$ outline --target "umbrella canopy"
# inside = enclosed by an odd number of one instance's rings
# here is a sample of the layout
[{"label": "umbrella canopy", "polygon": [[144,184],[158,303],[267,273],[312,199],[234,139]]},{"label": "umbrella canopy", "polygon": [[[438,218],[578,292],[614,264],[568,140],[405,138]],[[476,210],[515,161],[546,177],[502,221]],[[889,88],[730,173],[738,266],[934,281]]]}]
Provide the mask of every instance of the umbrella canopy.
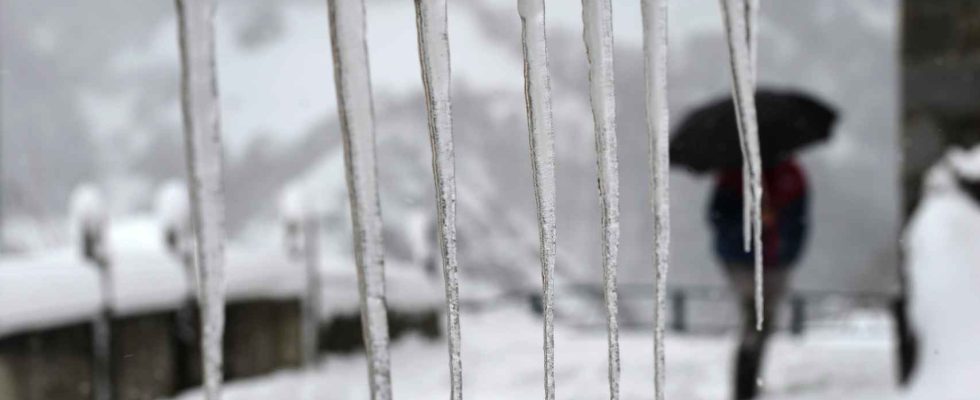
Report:
[{"label": "umbrella canopy", "polygon": [[[786,92],[762,89],[755,93],[761,151],[763,166],[771,165],[809,145],[826,140],[830,137],[832,127],[836,119],[836,112],[827,104],[808,95],[796,92]],[[670,155],[672,164],[682,166],[698,174],[719,169],[738,167],[743,164],[734,104],[730,96],[712,102],[691,112],[683,121],[672,137]]]}]

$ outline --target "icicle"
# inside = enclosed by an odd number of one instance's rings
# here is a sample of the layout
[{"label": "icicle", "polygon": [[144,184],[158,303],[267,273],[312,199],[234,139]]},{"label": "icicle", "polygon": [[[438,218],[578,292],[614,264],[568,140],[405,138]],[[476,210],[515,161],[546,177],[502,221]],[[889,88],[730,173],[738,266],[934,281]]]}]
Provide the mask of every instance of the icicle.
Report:
[{"label": "icicle", "polygon": [[518,0],[518,6],[522,24],[526,104],[530,138],[530,145],[539,227],[543,287],[545,394],[546,400],[555,400],[554,356],[554,324],[553,320],[554,278],[556,255],[555,183],[554,166],[554,135],[552,125],[551,94],[545,25],[544,0]]},{"label": "icicle", "polygon": [[[751,75],[753,93],[755,89],[757,73],[757,53],[756,38],[758,30],[755,22],[758,17],[759,0],[745,0],[744,5],[747,19],[746,30],[747,45],[749,50],[750,77]],[[743,175],[742,179],[743,189],[743,242],[744,250],[748,253],[752,248],[753,228],[752,206],[750,202],[744,199],[751,199],[751,190],[748,159],[743,156]],[[743,154],[745,154],[745,141],[741,129],[739,129],[740,143],[742,144]]]},{"label": "icicle", "polygon": [[205,393],[208,400],[220,399],[222,375],[222,338],[224,327],[224,197],[220,115],[215,69],[213,20],[215,10],[212,0],[177,0],[182,68],[182,105],[192,208],[192,218],[197,241],[195,258],[198,281],[200,312],[203,329],[202,348]]},{"label": "icicle", "polygon": [[742,144],[743,157],[747,162],[751,193],[749,197],[743,198],[743,202],[752,201],[751,219],[754,256],[755,282],[756,328],[761,331],[764,321],[763,272],[762,267],[763,257],[761,215],[762,188],[761,181],[761,160],[754,94],[754,85],[752,53],[756,43],[749,44],[749,39],[757,29],[748,25],[748,15],[755,11],[746,13],[752,6],[738,5],[738,1],[750,2],[754,0],[721,0],[724,23],[727,35],[733,78],[733,96]]},{"label": "icicle", "polygon": [[416,0],[417,23],[419,54],[427,104],[433,170],[437,202],[438,232],[446,291],[451,388],[450,399],[462,400],[462,368],[460,344],[461,340],[459,316],[458,267],[456,252],[455,169],[451,108],[451,73],[446,0]]},{"label": "icicle", "polygon": [[668,10],[667,0],[642,0],[642,13],[644,32],[644,53],[646,92],[647,122],[650,139],[650,158],[652,194],[651,205],[654,218],[654,255],[656,266],[656,317],[654,342],[655,400],[663,400],[665,388],[665,349],[664,345],[666,310],[666,287],[669,262],[669,115],[667,96],[667,80],[668,34],[667,26]]},{"label": "icicle", "polygon": [[390,362],[388,347],[388,329],[384,274],[381,213],[378,194],[373,107],[366,40],[364,0],[328,0],[328,7],[338,110],[343,138],[348,187],[352,218],[354,250],[358,273],[364,341],[368,358],[369,382],[373,400],[391,400]]},{"label": "icicle", "polygon": [[603,242],[603,282],[607,314],[608,344],[608,370],[610,399],[619,399],[620,363],[617,293],[617,272],[620,230],[619,221],[619,192],[614,81],[614,46],[612,20],[612,6],[610,0],[583,0],[584,39],[590,66],[590,85],[591,101],[595,125],[599,197],[602,210]]}]

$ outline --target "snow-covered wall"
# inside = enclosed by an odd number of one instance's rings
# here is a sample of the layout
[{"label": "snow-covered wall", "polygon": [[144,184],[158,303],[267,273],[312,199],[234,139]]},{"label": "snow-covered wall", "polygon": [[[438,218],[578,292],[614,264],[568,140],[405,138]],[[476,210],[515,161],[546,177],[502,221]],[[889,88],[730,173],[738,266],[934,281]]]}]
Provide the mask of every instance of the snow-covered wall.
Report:
[{"label": "snow-covered wall", "polygon": [[92,320],[102,310],[103,298],[98,270],[96,266],[83,260],[75,249],[64,249],[37,256],[13,257],[0,258],[0,336],[38,330]]}]

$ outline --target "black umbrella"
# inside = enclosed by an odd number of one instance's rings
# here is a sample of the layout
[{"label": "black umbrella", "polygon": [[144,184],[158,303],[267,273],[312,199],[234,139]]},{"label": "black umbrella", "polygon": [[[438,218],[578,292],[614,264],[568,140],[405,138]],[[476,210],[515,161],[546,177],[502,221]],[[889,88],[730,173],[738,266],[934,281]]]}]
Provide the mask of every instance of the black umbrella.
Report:
[{"label": "black umbrella", "polygon": [[[831,134],[831,129],[836,119],[836,112],[827,104],[808,95],[796,92],[786,92],[762,89],[755,93],[762,162],[764,166],[770,165],[807,146],[828,139]],[[703,173],[718,169],[742,166],[742,157],[734,106],[731,97],[714,101],[688,114],[671,139],[670,155],[672,164],[682,166],[696,173]]]}]

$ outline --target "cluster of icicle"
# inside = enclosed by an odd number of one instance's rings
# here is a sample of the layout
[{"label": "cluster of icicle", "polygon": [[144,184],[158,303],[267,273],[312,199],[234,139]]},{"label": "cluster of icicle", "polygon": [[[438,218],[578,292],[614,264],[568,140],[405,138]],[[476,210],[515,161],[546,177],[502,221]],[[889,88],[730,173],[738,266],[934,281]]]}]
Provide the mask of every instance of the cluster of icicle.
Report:
[{"label": "cluster of icicle", "polygon": [[[364,331],[372,400],[391,399],[381,220],[377,183],[373,107],[366,42],[364,1],[328,0],[338,112],[342,129]],[[223,197],[220,121],[214,66],[213,0],[177,0],[183,75],[183,108],[193,216],[198,243],[196,258],[204,332],[202,339],[206,397],[210,400],[220,399],[223,317]],[[446,0],[416,0],[419,53],[427,106],[438,219],[438,234],[445,279],[448,321],[451,399],[462,400],[462,376],[455,223],[455,174],[451,109],[451,81]],[[584,37],[590,65],[590,92],[595,124],[599,195],[602,212],[603,285],[608,327],[608,367],[610,399],[618,399],[620,372],[616,281],[619,240],[619,194],[615,115],[612,9],[611,0],[583,0]],[[554,146],[544,0],[518,0],[524,52],[525,93],[539,231],[543,288],[545,399],[555,399],[554,354],[554,279],[556,252]],[[667,98],[667,0],[642,0],[647,120],[649,137],[656,278],[656,320],[654,336],[655,399],[664,400],[665,366],[664,350],[665,298],[669,256],[669,126]],[[733,72],[733,89],[744,161],[745,228],[746,250],[755,249],[757,324],[762,325],[761,224],[761,166],[754,97],[758,0],[721,0]]]}]

